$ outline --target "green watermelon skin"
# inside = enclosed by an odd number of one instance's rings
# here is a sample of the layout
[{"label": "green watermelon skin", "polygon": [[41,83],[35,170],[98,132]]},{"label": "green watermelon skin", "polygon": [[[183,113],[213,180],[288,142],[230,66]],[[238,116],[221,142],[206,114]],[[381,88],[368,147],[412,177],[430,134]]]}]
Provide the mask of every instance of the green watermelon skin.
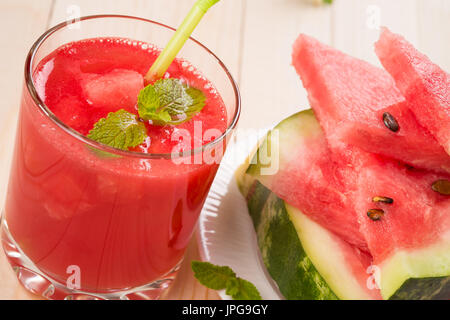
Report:
[{"label": "green watermelon skin", "polygon": [[448,300],[450,297],[450,277],[445,277],[421,278],[420,279],[412,278],[408,279],[390,298],[390,300]]},{"label": "green watermelon skin", "polygon": [[[360,152],[341,154],[343,161],[354,161],[342,164],[345,171],[341,178],[348,177],[343,182],[344,186],[349,186],[347,199],[359,216],[354,217],[360,224],[361,230],[368,244],[373,265],[379,268],[381,276],[379,283],[384,300],[396,296],[416,298],[418,292],[422,291],[421,299],[433,298],[432,292],[425,291],[431,280],[421,282],[421,278],[435,278],[433,286],[441,286],[442,296],[446,291],[446,279],[450,273],[450,199],[431,190],[431,182],[444,176],[437,173],[407,169],[392,161],[375,158]],[[292,204],[301,196],[306,202],[296,202],[296,207],[326,228],[333,231],[345,224],[348,212],[335,211],[334,216],[328,216],[328,222],[314,218],[316,213],[306,212],[303,203],[318,201],[314,193],[323,189],[317,187],[324,181],[331,189],[337,187],[332,177],[327,175],[335,172],[309,161],[319,159],[325,154],[320,148],[326,147],[324,136],[319,134],[321,130],[311,111],[304,111],[290,117],[279,124],[266,138],[266,142],[261,143],[246,173],[287,202]],[[280,169],[275,175],[261,175],[263,165],[257,162],[260,153],[267,154],[265,149],[274,150],[279,149],[280,161]],[[373,221],[367,217],[367,210],[374,207],[383,208],[385,215],[380,221]],[[395,198],[394,205],[374,204],[372,199],[376,194]],[[308,181],[310,174],[319,171],[325,174],[319,181]],[[272,139],[275,130],[279,131],[279,139]],[[325,161],[329,166],[334,167],[337,163]],[[320,203],[313,208],[319,211]],[[358,190],[352,189],[355,184]],[[255,203],[251,207],[258,208]],[[303,190],[298,194],[297,189]],[[444,277],[444,281],[437,280]],[[416,281],[408,280],[420,278]],[[298,153],[295,149],[303,151]]]},{"label": "green watermelon skin", "polygon": [[369,289],[366,285],[369,276],[366,272],[369,260],[361,258],[358,250],[354,250],[350,245],[308,218],[300,211],[287,204],[259,182],[246,174],[244,169],[237,177],[239,187],[242,194],[246,197],[250,216],[252,217],[262,258],[268,272],[285,298],[291,300],[334,300],[339,299],[354,300],[381,299],[378,289]]},{"label": "green watermelon skin", "polygon": [[258,242],[262,255],[263,261],[270,275],[275,281],[284,297],[289,300],[337,300],[336,296],[315,268],[305,252],[295,230],[294,226],[290,220],[284,202],[277,197],[260,183],[256,181],[251,188],[250,193],[247,195],[249,212],[252,218],[257,235]]},{"label": "green watermelon skin", "polygon": [[394,79],[398,88],[406,99],[409,107],[415,115],[420,124],[429,130],[450,156],[450,75],[435,64],[425,55],[420,52],[401,36],[393,33],[386,28],[382,28],[380,38],[375,47],[376,52],[383,66],[391,75]]},{"label": "green watermelon skin", "polygon": [[[310,103],[323,129],[332,149],[338,148],[344,143],[355,146],[363,150],[403,161],[411,166],[445,172],[450,172],[450,159],[444,149],[424,126],[417,121],[416,116],[412,113],[400,91],[396,88],[395,83],[389,73],[366,62],[355,58],[324,44],[313,38],[303,34],[298,37],[294,45],[292,58],[293,64],[302,81],[303,85],[307,90]],[[387,112],[394,116],[400,127],[400,131],[394,132],[386,127],[383,121],[383,114]]]}]

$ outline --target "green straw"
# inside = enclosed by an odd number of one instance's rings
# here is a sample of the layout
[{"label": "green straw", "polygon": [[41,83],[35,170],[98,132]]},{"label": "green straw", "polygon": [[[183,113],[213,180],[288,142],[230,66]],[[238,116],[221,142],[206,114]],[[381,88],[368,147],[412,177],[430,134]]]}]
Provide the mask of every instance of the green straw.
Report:
[{"label": "green straw", "polygon": [[221,0],[197,0],[197,1],[183,22],[162,52],[161,53],[146,75],[145,78],[146,83],[150,83],[161,78],[165,73],[173,61],[203,17],[210,8]]}]

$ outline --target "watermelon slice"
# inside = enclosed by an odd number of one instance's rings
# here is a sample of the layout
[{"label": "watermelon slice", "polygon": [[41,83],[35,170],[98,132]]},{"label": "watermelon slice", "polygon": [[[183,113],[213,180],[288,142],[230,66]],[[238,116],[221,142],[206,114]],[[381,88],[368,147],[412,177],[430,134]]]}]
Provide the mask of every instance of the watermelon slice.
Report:
[{"label": "watermelon slice", "polygon": [[[249,167],[248,173],[257,175],[259,180],[279,197],[303,211],[318,223],[334,232],[348,242],[367,251],[366,239],[359,230],[358,214],[354,209],[348,196],[348,188],[355,186],[344,184],[346,175],[356,179],[354,168],[346,167],[346,161],[333,160],[322,131],[314,116],[311,110],[303,113],[301,119],[296,115],[283,121],[277,126],[277,130],[271,132],[263,145],[259,148],[252,161],[253,165]],[[263,166],[261,159],[270,157],[279,161],[276,165],[278,172],[274,175],[264,173],[264,167],[276,167],[271,163]],[[277,145],[280,141],[279,154],[270,155],[269,150],[271,145]],[[339,214],[339,223],[335,223],[337,214]]]},{"label": "watermelon slice", "polygon": [[241,191],[247,198],[249,211],[257,234],[258,243],[262,253],[262,258],[271,276],[276,282],[281,293],[289,300],[382,299],[378,290],[371,289],[367,286],[368,270],[371,261],[370,256],[358,250],[309,218],[299,210],[289,205],[256,180],[246,175],[241,175],[239,181]]},{"label": "watermelon slice", "polygon": [[385,69],[390,73],[395,80],[397,86],[405,97],[409,107],[413,112],[420,123],[430,131],[440,144],[444,147],[448,154],[450,154],[450,74],[441,69],[440,67],[430,61],[428,57],[418,51],[408,42],[401,36],[390,32],[387,28],[383,28],[380,39],[376,44],[376,52]]},{"label": "watermelon slice", "polygon": [[[332,148],[342,145],[342,141],[360,148],[366,151],[397,159],[416,167],[450,172],[450,158],[444,149],[431,134],[428,130],[421,125],[409,109],[408,105],[389,74],[385,71],[366,62],[349,56],[306,35],[300,35],[294,45],[293,58],[293,64],[301,78],[304,86],[307,90],[310,103],[325,132],[329,143]],[[382,118],[385,113],[392,115],[399,125],[399,130],[395,132],[387,128]]]},{"label": "watermelon slice", "polygon": [[[367,266],[367,256],[380,276],[378,283],[383,298],[450,299],[450,198],[433,191],[431,186],[435,180],[450,179],[448,175],[407,168],[393,161],[348,148],[334,150],[332,161],[328,157],[321,161],[331,150],[326,151],[327,144],[321,128],[311,111],[304,111],[285,120],[273,130],[259,148],[246,172],[287,203],[295,207],[318,226],[329,231],[353,248],[353,254],[361,253],[346,261],[354,261],[343,268],[354,268],[356,260],[363,266]],[[259,160],[268,158],[261,155],[276,154],[277,149],[279,154],[279,171],[273,175],[265,175],[263,169],[273,167],[273,163],[263,163]],[[366,213],[371,209],[383,210],[383,214],[377,222]],[[291,249],[287,244],[284,250],[278,247],[275,259],[281,259]],[[355,239],[366,241],[367,250],[357,245]],[[308,238],[317,246],[321,241],[312,234]],[[393,203],[375,200],[377,196],[392,199]],[[323,278],[327,282],[324,271],[311,260]],[[262,214],[274,214],[279,208]],[[348,233],[357,232],[352,236],[343,234],[342,230]],[[353,274],[357,280],[361,271]],[[263,255],[268,246],[263,244]],[[253,211],[262,210],[260,205]],[[333,204],[333,200],[337,200],[339,205]],[[270,162],[278,160],[274,156]]]}]

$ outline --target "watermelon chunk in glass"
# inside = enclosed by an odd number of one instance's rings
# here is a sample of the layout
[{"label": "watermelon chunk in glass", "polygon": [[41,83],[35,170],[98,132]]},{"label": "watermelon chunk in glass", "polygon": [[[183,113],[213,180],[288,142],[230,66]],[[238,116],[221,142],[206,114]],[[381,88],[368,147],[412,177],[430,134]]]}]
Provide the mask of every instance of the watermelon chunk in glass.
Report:
[{"label": "watermelon chunk in glass", "polygon": [[[444,149],[430,133],[427,129],[420,124],[410,110],[403,96],[397,88],[391,76],[384,70],[376,67],[366,62],[350,56],[322,43],[315,39],[305,35],[300,35],[294,44],[293,57],[293,64],[307,91],[310,103],[324,131],[332,149],[342,145],[344,140],[348,144],[356,146],[366,151],[397,159],[416,167],[450,172],[450,159]],[[396,133],[387,128],[383,121],[383,113],[390,113],[398,122],[400,128]]]},{"label": "watermelon chunk in glass", "polygon": [[84,74],[84,79],[81,81],[84,93],[86,98],[94,108],[100,108],[105,109],[109,112],[113,112],[122,109],[133,112],[137,103],[137,98],[139,94],[140,90],[144,88],[144,83],[143,76],[137,72],[131,70],[119,69],[115,69],[110,72],[105,74]]},{"label": "watermelon chunk in glass", "polygon": [[397,86],[408,102],[408,106],[412,111],[422,126],[426,127],[450,155],[450,75],[435,64],[425,55],[421,53],[401,36],[390,32],[387,28],[383,28],[379,40],[376,44],[376,52],[382,64],[395,80]]}]

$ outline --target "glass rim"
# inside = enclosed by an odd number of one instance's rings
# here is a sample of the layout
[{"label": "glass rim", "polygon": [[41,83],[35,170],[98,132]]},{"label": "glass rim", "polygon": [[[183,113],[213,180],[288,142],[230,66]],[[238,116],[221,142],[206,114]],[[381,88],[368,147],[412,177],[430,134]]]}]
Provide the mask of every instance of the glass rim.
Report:
[{"label": "glass rim", "polygon": [[67,125],[58,118],[44,103],[37,92],[33,79],[33,72],[32,68],[35,57],[42,44],[52,35],[58,31],[72,24],[87,20],[109,18],[115,18],[136,20],[152,24],[175,32],[176,29],[162,23],[147,19],[128,15],[103,14],[101,15],[91,15],[65,21],[58,24],[44,32],[36,41],[32,46],[28,53],[25,64],[25,81],[27,89],[33,100],[41,112],[61,129],[77,140],[95,149],[119,156],[130,157],[145,159],[173,159],[173,157],[189,157],[203,152],[208,148],[213,147],[223,141],[235,128],[239,119],[241,111],[241,98],[237,83],[226,66],[213,52],[200,42],[191,36],[188,41],[193,42],[208,53],[219,65],[225,73],[233,88],[236,106],[233,117],[231,122],[221,136],[206,144],[199,147],[180,152],[164,153],[146,153],[119,149],[102,144],[87,137]]}]

